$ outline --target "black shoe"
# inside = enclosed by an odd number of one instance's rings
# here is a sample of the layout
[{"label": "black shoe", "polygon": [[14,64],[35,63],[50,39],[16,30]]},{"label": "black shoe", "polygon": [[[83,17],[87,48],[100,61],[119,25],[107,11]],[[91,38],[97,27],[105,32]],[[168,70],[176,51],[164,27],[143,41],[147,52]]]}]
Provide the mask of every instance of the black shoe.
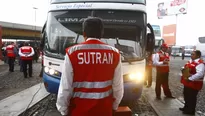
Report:
[{"label": "black shoe", "polygon": [[147,85],[146,88],[150,88],[151,86],[152,85]]},{"label": "black shoe", "polygon": [[179,108],[180,111],[184,111],[184,108]]},{"label": "black shoe", "polygon": [[183,111],[183,114],[194,115],[195,115],[195,112],[191,112]]},{"label": "black shoe", "polygon": [[175,99],[175,97],[173,96],[167,96],[165,97]]},{"label": "black shoe", "polygon": [[161,97],[156,97],[157,100],[161,100]]}]

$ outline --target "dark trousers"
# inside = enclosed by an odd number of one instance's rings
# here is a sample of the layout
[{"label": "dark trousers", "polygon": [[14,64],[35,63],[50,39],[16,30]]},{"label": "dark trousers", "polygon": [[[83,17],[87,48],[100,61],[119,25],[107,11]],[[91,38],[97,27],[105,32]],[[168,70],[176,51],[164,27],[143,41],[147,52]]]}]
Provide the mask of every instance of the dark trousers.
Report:
[{"label": "dark trousers", "polygon": [[183,53],[182,56],[182,60],[184,60],[185,55]]},{"label": "dark trousers", "polygon": [[23,60],[19,59],[20,71],[21,72],[23,72],[23,68],[22,61]]},{"label": "dark trousers", "polygon": [[197,100],[197,95],[199,91],[197,90],[195,90],[191,88],[184,86],[184,91],[183,91],[185,103],[184,110],[185,112],[194,113],[195,111],[196,104]]},{"label": "dark trousers", "polygon": [[152,67],[147,66],[146,69],[146,74],[144,84],[146,85],[150,85],[151,87],[152,83]]},{"label": "dark trousers", "polygon": [[165,96],[170,97],[168,96],[172,96],[171,91],[170,92],[168,81],[169,73],[162,73],[158,71],[157,70],[156,81],[156,87],[155,88],[156,96],[159,97],[161,96],[161,86],[162,86]]},{"label": "dark trousers", "polygon": [[42,62],[41,70],[39,76],[40,77],[44,76],[43,75],[43,64]]},{"label": "dark trousers", "polygon": [[14,66],[15,58],[13,57],[8,57],[9,70],[10,72],[14,72]]},{"label": "dark trousers", "polygon": [[29,65],[29,70],[28,70],[30,78],[32,75],[32,60],[22,60],[22,64],[23,68],[24,77],[27,78],[27,65]]}]

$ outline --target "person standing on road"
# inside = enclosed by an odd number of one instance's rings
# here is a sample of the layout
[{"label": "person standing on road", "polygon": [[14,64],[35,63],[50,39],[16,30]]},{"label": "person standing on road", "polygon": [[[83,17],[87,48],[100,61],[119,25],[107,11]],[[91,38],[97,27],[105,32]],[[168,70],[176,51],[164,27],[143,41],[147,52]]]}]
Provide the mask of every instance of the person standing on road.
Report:
[{"label": "person standing on road", "polygon": [[169,74],[169,62],[170,58],[168,53],[167,52],[168,47],[167,44],[162,44],[161,46],[161,50],[155,54],[154,64],[156,67],[157,74],[156,77],[156,85],[155,90],[157,99],[161,100],[161,86],[163,87],[164,93],[167,98],[176,98],[174,97],[173,97],[169,88],[168,80]]},{"label": "person standing on road", "polygon": [[147,88],[151,87],[152,83],[152,70],[153,66],[154,54],[150,55],[149,55],[146,60],[147,60],[146,69],[146,74],[145,78],[144,83],[145,84]]},{"label": "person standing on road", "polygon": [[13,41],[11,44],[6,47],[6,54],[8,59],[9,69],[10,72],[14,72],[14,65],[15,59],[17,55],[17,50],[15,46],[15,44]]},{"label": "person standing on road", "polygon": [[[193,51],[191,55],[191,60],[186,63],[183,70],[181,71],[184,73],[181,79],[181,83],[184,85],[184,89],[183,92],[184,96],[185,104],[183,108],[179,108],[179,110],[183,111],[184,114],[189,114],[194,115],[195,113],[195,109],[197,100],[197,96],[198,92],[202,89],[203,85],[203,81],[205,70],[204,62],[203,61],[200,57],[201,57],[201,52],[198,50],[194,51]],[[189,73],[187,78],[184,71],[185,70],[188,69]]]},{"label": "person standing on road", "polygon": [[185,51],[186,50],[182,49],[182,60],[184,60],[185,55]]},{"label": "person standing on road", "polygon": [[92,17],[94,18],[89,18],[84,21],[83,26],[83,34],[85,42],[76,45],[66,49],[66,53],[64,63],[58,94],[57,101],[56,105],[58,110],[60,111],[62,115],[79,116],[112,116],[112,113],[114,113],[122,99],[124,91],[121,61],[119,50],[100,41],[104,30],[102,21],[100,18],[96,18]]},{"label": "person standing on road", "polygon": [[27,65],[29,65],[29,77],[32,77],[32,58],[34,54],[34,50],[30,45],[29,47],[28,43],[25,43],[25,46],[21,47],[19,50],[19,55],[21,59],[23,68],[24,78],[27,78]]},{"label": "person standing on road", "polygon": [[[23,67],[21,57],[19,55],[19,62],[20,68],[20,72],[23,72]],[[23,47],[25,43],[24,42],[20,44],[19,47],[19,48]]]}]

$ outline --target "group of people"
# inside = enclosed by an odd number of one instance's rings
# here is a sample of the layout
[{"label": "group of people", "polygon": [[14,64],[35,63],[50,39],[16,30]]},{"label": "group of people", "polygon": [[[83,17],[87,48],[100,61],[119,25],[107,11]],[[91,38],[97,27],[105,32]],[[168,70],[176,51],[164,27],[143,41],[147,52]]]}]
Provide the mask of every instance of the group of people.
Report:
[{"label": "group of people", "polygon": [[[184,96],[185,104],[183,108],[179,108],[179,110],[183,111],[184,114],[195,114],[195,109],[197,100],[197,96],[198,92],[202,89],[204,76],[205,70],[205,66],[203,61],[201,58],[201,52],[198,50],[196,50],[192,52],[191,56],[191,60],[187,62],[181,71],[182,73],[181,78],[181,82],[184,86],[184,88],[183,92]],[[144,82],[147,87],[150,87],[152,84],[152,68],[156,66],[156,84],[155,88],[156,98],[161,101],[161,87],[162,87],[164,91],[164,95],[169,98],[175,98],[172,94],[169,88],[168,80],[169,74],[169,68],[170,60],[168,52],[167,53],[168,48],[167,44],[162,44],[160,50],[157,52],[149,56],[147,60],[146,74],[147,74]]]},{"label": "group of people", "polygon": [[28,43],[24,43],[24,45],[22,45],[19,49],[18,51],[16,47],[15,48],[15,44],[13,41],[10,45],[6,46],[5,55],[6,55],[8,59],[9,69],[10,72],[14,72],[14,63],[17,56],[19,55],[20,59],[19,58],[20,62],[20,72],[21,70],[24,74],[24,78],[27,78],[28,75],[27,70],[27,65],[29,66],[28,71],[29,69],[28,73],[29,71],[29,77],[32,77],[32,64],[33,56],[35,53],[33,47],[29,46]]},{"label": "group of people", "polygon": [[[104,43],[100,41],[103,33],[103,24],[101,18],[89,18],[84,21],[83,26],[83,34],[85,42],[70,47],[66,49],[66,53],[59,88],[56,106],[60,113],[65,116],[69,115],[72,116],[92,116],[96,115],[103,116],[112,116],[117,109],[122,99],[124,91],[123,82],[122,67],[120,55],[119,51],[115,48]],[[183,108],[178,108],[185,114],[194,114],[195,112],[196,103],[197,95],[203,84],[204,68],[204,62],[200,59],[201,55],[200,51],[197,50],[192,53],[191,59],[186,65],[185,63],[185,68],[182,72],[181,81],[184,86],[184,96],[185,104]],[[167,44],[162,44],[160,50],[154,54],[148,57],[146,71],[147,73],[145,83],[149,88],[152,84],[152,70],[153,66],[156,67],[156,85],[155,90],[157,99],[161,101],[161,87],[163,88],[165,96],[168,98],[174,99],[175,98],[172,94],[169,88],[168,80],[169,74],[170,57],[167,51],[168,47]],[[105,64],[93,63],[91,64],[82,62],[84,61],[83,56],[91,52],[90,50],[99,54],[113,54],[112,64]],[[188,69],[189,75],[185,77],[184,70]],[[102,73],[102,69],[106,73]]]},{"label": "group of people", "polygon": [[[104,26],[100,18],[87,18],[83,23],[83,34],[85,42],[73,46],[66,49],[66,53],[58,93],[56,106],[60,113],[64,116],[70,115],[71,116],[112,116],[117,109],[123,97],[124,92],[123,81],[122,67],[120,54],[119,50],[100,41],[103,34]],[[192,52],[191,60],[187,63],[186,63],[182,72],[183,74],[181,78],[181,81],[184,86],[184,96],[185,104],[183,108],[178,108],[185,114],[194,114],[196,105],[197,95],[201,89],[203,85],[203,78],[205,69],[203,60],[200,59],[201,55],[200,51],[197,50]],[[163,88],[165,96],[169,98],[175,98],[170,91],[168,82],[170,58],[167,52],[168,46],[165,44],[163,44],[160,50],[154,54],[149,56],[147,60],[148,60],[146,69],[147,75],[145,81],[145,83],[149,88],[152,84],[152,69],[154,65],[156,68],[156,85],[155,90],[157,99],[161,101],[161,87]],[[32,77],[32,57],[34,54],[34,49],[26,44],[20,48],[18,53],[22,61],[23,67],[24,77],[27,78],[27,65],[29,65],[29,76]],[[104,63],[84,62],[83,56],[90,54],[90,49],[93,53],[97,53],[98,55],[107,54],[113,54],[112,63]],[[14,60],[17,53],[12,42],[12,44],[6,47],[7,55],[9,59],[9,71],[13,72],[14,68]],[[189,69],[189,75],[185,77],[184,70],[186,70]]]}]

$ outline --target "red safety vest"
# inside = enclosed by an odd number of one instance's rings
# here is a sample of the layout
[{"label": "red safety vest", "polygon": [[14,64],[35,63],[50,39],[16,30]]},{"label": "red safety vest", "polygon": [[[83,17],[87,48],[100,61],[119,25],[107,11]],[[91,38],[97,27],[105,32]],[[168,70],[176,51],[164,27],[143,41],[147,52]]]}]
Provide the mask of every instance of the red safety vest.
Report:
[{"label": "red safety vest", "polygon": [[[164,73],[170,72],[169,71],[169,65],[164,65],[164,64],[160,66],[156,66],[157,71]],[[158,53],[159,55],[159,62],[161,62],[165,60],[165,59],[169,59],[167,60],[171,59],[169,58],[169,54],[167,53],[163,54],[160,50]]]},{"label": "red safety vest", "polygon": [[[201,90],[203,86],[203,78],[205,77],[203,77],[200,79],[196,81],[186,81],[182,76],[181,81],[181,82],[184,86],[197,90]],[[201,60],[197,61],[199,62],[190,62],[190,60],[187,64],[186,63],[184,67],[188,67],[190,71],[191,76],[192,75],[196,74],[196,66],[204,62]]]},{"label": "red safety vest", "polygon": [[[20,48],[20,52],[23,54],[27,55],[31,53],[32,51],[32,47],[28,46],[24,46]],[[24,60],[32,60],[32,56],[29,57],[21,56],[21,59]]]},{"label": "red safety vest", "polygon": [[14,45],[8,45],[6,48],[7,53],[7,57],[15,57],[16,56],[14,52]]},{"label": "red safety vest", "polygon": [[69,112],[71,116],[112,116],[112,110],[114,99],[112,93],[112,82],[114,75],[115,68],[117,67],[119,61],[120,56],[119,51],[115,48],[111,46],[105,44],[98,40],[89,40],[85,42],[84,43],[73,46],[67,49],[66,48],[66,53],[70,59],[73,69],[74,74],[73,81],[73,95],[70,101],[69,108]]}]

